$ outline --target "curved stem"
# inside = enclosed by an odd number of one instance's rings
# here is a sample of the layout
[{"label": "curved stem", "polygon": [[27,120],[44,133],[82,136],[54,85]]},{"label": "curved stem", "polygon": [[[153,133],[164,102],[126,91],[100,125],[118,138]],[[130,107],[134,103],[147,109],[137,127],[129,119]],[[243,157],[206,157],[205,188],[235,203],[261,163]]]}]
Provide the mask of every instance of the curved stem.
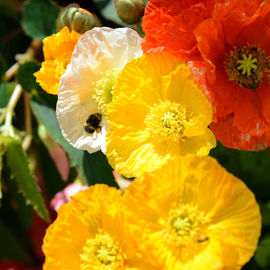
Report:
[{"label": "curved stem", "polygon": [[27,151],[31,144],[32,138],[32,119],[30,107],[30,100],[29,95],[28,93],[24,93],[24,103],[25,119],[25,123],[26,135],[23,141],[22,146],[25,151]]},{"label": "curved stem", "polygon": [[6,71],[5,76],[5,80],[8,81],[13,77],[14,77],[17,72],[19,65],[20,64],[16,63],[13,65]]},{"label": "curved stem", "polygon": [[21,85],[17,84],[15,88],[9,101],[7,108],[6,107],[5,123],[3,128],[7,134],[11,136],[12,137],[16,136],[15,135],[12,125],[12,118],[15,107],[23,91]]}]

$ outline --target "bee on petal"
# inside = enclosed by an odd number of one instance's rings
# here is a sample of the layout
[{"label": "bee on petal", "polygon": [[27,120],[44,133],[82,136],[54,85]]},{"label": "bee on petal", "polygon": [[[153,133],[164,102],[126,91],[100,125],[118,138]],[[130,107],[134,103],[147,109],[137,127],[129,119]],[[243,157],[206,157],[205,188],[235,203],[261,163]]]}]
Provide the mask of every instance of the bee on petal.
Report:
[{"label": "bee on petal", "polygon": [[86,122],[86,125],[84,126],[84,130],[89,133],[91,134],[95,132],[99,133],[101,132],[101,128],[100,124],[102,119],[102,115],[98,113],[95,113],[90,115]]}]

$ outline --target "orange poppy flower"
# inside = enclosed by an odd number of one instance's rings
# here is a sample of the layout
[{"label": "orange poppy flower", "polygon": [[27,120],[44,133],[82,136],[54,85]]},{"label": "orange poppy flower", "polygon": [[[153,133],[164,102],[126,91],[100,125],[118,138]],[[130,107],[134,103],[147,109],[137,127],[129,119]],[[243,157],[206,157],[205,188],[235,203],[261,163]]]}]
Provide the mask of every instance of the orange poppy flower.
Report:
[{"label": "orange poppy flower", "polygon": [[264,149],[270,145],[270,96],[269,73],[270,64],[269,60],[270,54],[270,2],[259,0],[250,1],[240,0],[231,0],[219,5],[215,10],[212,18],[204,21],[196,28],[194,32],[198,42],[197,46],[204,61],[195,61],[191,62],[192,68],[202,89],[204,89],[213,106],[214,112],[214,122],[211,126],[218,140],[226,146],[232,148],[255,151]]},{"label": "orange poppy flower", "polygon": [[180,0],[176,1],[160,0],[150,0],[145,10],[145,14],[143,18],[143,29],[146,34],[142,45],[144,52],[155,51],[159,49],[164,49],[178,57],[182,60],[190,59],[198,59],[200,55],[196,46],[197,42],[193,32],[197,25],[212,15],[214,4],[217,0]]}]

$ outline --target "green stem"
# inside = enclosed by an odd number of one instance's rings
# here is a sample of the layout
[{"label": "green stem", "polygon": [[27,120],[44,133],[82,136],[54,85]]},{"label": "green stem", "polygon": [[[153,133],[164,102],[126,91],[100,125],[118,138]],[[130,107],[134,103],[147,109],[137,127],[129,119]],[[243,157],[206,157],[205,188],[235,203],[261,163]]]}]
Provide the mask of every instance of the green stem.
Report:
[{"label": "green stem", "polygon": [[27,151],[31,144],[32,138],[32,119],[30,107],[30,98],[28,93],[24,93],[24,99],[25,117],[25,121],[26,135],[23,141],[22,146],[25,151]]},{"label": "green stem", "polygon": [[15,88],[9,101],[8,105],[6,109],[6,113],[5,120],[4,129],[6,129],[8,133],[11,137],[13,137],[15,136],[14,131],[12,125],[12,119],[14,110],[21,95],[23,91],[21,86],[18,83]]},{"label": "green stem", "polygon": [[16,63],[8,69],[5,74],[5,80],[8,81],[13,77],[14,77],[17,72],[19,65],[20,64]]}]

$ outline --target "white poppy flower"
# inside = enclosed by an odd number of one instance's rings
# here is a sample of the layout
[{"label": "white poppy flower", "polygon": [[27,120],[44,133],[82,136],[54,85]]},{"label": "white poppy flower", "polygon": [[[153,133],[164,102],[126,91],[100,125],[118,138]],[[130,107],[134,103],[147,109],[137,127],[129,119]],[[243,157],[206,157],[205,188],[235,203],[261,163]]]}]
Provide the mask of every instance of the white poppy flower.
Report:
[{"label": "white poppy flower", "polygon": [[112,29],[104,27],[97,27],[85,33],[78,41],[72,55],[71,61],[65,73],[61,78],[60,83],[56,113],[63,134],[66,140],[72,145],[77,148],[85,150],[92,153],[101,149],[104,153],[106,149],[105,139],[108,127],[106,120],[106,106],[111,102],[113,89],[118,74],[129,61],[142,55],[141,44],[141,39],[138,34],[134,30],[127,28]]}]

